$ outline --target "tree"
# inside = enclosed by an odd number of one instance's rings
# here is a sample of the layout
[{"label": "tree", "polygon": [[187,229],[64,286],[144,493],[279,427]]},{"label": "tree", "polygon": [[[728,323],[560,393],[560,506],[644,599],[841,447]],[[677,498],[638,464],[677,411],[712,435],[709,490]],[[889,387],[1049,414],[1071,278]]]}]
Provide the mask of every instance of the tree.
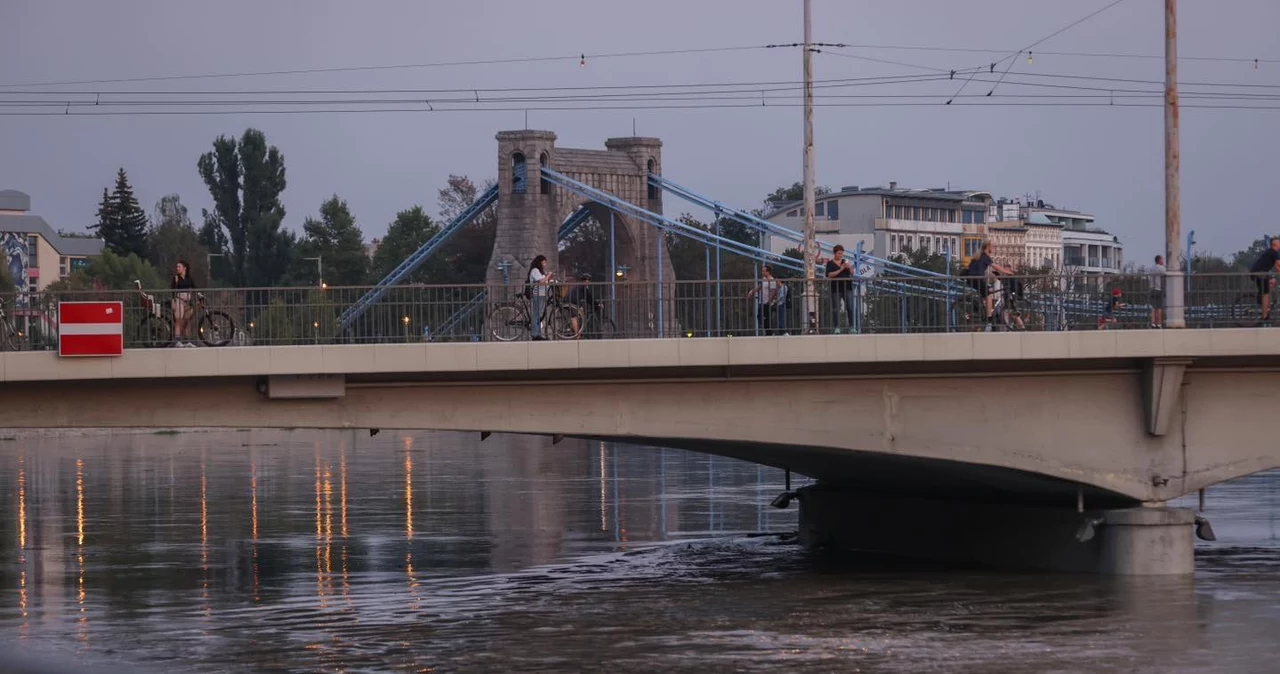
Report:
[{"label": "tree", "polygon": [[179,260],[185,260],[190,266],[190,276],[199,285],[207,288],[210,282],[208,249],[201,243],[199,234],[190,219],[187,208],[182,204],[178,195],[170,194],[161,198],[155,208],[147,235],[148,247],[147,261],[167,276]]},{"label": "tree", "polygon": [[[420,205],[398,212],[374,254],[371,266],[370,281],[375,283],[383,279],[431,238],[441,230]],[[436,257],[414,271],[405,282],[410,283],[430,283],[433,277],[441,274],[445,263],[443,259]]]},{"label": "tree", "polygon": [[[775,204],[789,202],[802,201],[804,197],[804,189],[803,183],[797,182],[788,187],[784,186],[776,189],[764,198],[764,207],[766,211],[775,208]],[[815,186],[815,195],[819,196],[827,194],[831,192],[830,188],[825,186]]]},{"label": "tree", "polygon": [[1247,271],[1252,265],[1270,245],[1270,237],[1265,236],[1254,241],[1246,248],[1236,253],[1232,259],[1232,266],[1239,271]]},{"label": "tree", "polygon": [[558,268],[563,271],[567,278],[575,278],[585,273],[592,275],[593,280],[606,280],[612,272],[608,270],[609,258],[609,237],[607,229],[593,217],[582,223],[560,243]]},{"label": "tree", "polygon": [[124,169],[120,168],[117,174],[115,189],[110,194],[105,187],[97,215],[97,221],[91,228],[99,238],[104,240],[107,248],[120,255],[125,256],[132,254],[142,257],[146,255],[147,217],[140,207],[131,187]]},{"label": "tree", "polygon": [[134,288],[134,280],[140,280],[145,289],[169,289],[168,275],[162,273],[149,263],[136,255],[120,256],[108,248],[103,250],[102,254],[91,259],[85,267],[50,285],[47,290],[54,292],[97,289],[108,290],[125,290]]},{"label": "tree", "polygon": [[[678,280],[701,280],[707,277],[708,255],[710,255],[711,277],[715,278],[717,248],[671,232],[666,235],[668,253]],[[756,274],[756,261],[739,255],[727,249],[719,248],[720,279],[753,279]],[[721,237],[754,246],[759,242],[759,234],[737,222],[721,219],[719,231]],[[688,214],[682,214],[678,220],[686,225],[704,231],[715,233],[715,228],[699,221]]]},{"label": "tree", "polygon": [[16,281],[8,269],[6,264],[0,264],[0,295],[17,292],[19,288]]},{"label": "tree", "polygon": [[272,286],[284,276],[293,257],[292,244],[295,238],[279,229],[286,211],[278,198],[286,186],[284,157],[275,146],[268,146],[263,132],[247,128],[239,141],[220,135],[213,143],[213,150],[199,157],[197,168],[213,199],[215,207],[213,212],[204,211],[205,225],[201,234],[202,242],[213,252],[223,252],[229,244],[231,282],[239,286]]},{"label": "tree", "polygon": [[[369,260],[365,250],[363,236],[347,206],[336,194],[321,204],[319,220],[307,216],[303,225],[304,235],[298,246],[299,253],[293,261],[299,271],[293,275],[295,280],[314,279],[309,285],[317,285],[322,281],[334,286],[351,286],[363,284],[368,277]],[[305,259],[319,257],[323,266],[324,279],[316,277],[317,267],[311,266],[314,261]]]},{"label": "tree", "polygon": [[[491,208],[457,232],[442,248],[438,254],[446,263],[439,276],[432,278],[432,282],[451,284],[476,284],[485,282],[488,264],[492,255],[497,223],[495,214]],[[445,188],[438,190],[438,201],[441,221],[450,222],[476,200],[479,190],[467,176],[450,175]],[[492,185],[491,181],[484,186],[486,190]]]}]

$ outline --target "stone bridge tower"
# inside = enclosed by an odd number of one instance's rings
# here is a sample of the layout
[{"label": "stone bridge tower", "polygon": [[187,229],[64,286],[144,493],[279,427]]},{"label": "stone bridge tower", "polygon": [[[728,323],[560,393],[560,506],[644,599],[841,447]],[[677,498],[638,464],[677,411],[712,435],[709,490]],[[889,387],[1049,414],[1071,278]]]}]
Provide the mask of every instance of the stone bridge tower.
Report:
[{"label": "stone bridge tower", "polygon": [[[529,262],[538,254],[547,255],[549,269],[558,269],[558,229],[565,219],[588,200],[541,180],[540,167],[546,166],[573,179],[655,213],[662,214],[661,190],[651,189],[646,176],[651,172],[661,175],[661,141],[655,138],[631,137],[608,139],[605,150],[558,148],[552,131],[525,130],[498,132],[498,183],[497,224],[494,248],[487,273],[487,284],[503,284],[503,275],[499,265],[508,261],[511,284],[523,284]],[[654,282],[658,279],[658,247],[663,238],[657,227],[614,213],[616,264],[628,267],[627,281]],[[586,204],[597,221],[608,227],[610,210],[603,205],[593,202]],[[661,261],[663,282],[675,281],[673,266],[664,247]]]}]

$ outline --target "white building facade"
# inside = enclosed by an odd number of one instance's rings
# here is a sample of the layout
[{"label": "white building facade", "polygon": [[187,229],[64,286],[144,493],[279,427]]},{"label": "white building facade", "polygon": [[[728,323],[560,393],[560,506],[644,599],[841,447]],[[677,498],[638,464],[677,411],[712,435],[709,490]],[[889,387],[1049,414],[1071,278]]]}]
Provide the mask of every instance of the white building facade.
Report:
[{"label": "white building facade", "polygon": [[[860,243],[864,252],[887,258],[913,250],[931,253],[959,255],[964,227],[985,223],[992,198],[990,193],[941,189],[905,189],[892,182],[886,187],[861,188],[852,186],[818,197],[814,205],[818,237],[825,242],[844,245],[847,250],[855,250]],[[763,217],[770,221],[803,234],[805,209],[801,202],[780,203]],[[781,253],[797,245],[793,242],[776,236],[770,238],[768,246],[771,251]]]}]

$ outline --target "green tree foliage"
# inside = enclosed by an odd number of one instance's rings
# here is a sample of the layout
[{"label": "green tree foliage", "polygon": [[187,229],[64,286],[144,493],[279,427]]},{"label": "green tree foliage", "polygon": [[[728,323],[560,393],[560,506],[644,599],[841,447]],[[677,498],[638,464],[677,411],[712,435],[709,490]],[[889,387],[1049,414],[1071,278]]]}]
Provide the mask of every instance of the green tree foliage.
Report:
[{"label": "green tree foliage", "polygon": [[213,212],[203,211],[205,223],[201,233],[202,242],[212,253],[228,252],[230,259],[230,282],[238,286],[273,286],[284,277],[292,260],[295,237],[280,229],[285,213],[279,197],[286,186],[284,157],[275,146],[268,146],[263,132],[248,128],[239,140],[220,135],[213,143],[213,150],[201,156],[196,166],[216,205]]},{"label": "green tree foliage", "polygon": [[[757,263],[753,260],[736,254],[722,248],[718,249],[673,233],[666,233],[668,252],[678,280],[699,280],[707,278],[708,256],[710,260],[711,278],[715,278],[717,254],[720,260],[720,278],[725,279],[755,279]],[[738,223],[723,218],[720,222],[719,235],[725,238],[756,246],[759,240],[757,233]],[[694,228],[715,233],[715,228],[699,221],[688,214],[682,214],[679,221]]]},{"label": "green tree foliage", "polygon": [[952,258],[952,269],[948,269],[946,256],[936,252],[927,252],[920,249],[904,248],[902,252],[895,256],[897,261],[919,269],[942,274],[958,274],[960,262],[958,257]]},{"label": "green tree foliage", "polygon": [[590,274],[595,281],[607,280],[613,272],[608,269],[609,261],[609,230],[593,217],[580,224],[564,241],[560,242],[558,267],[565,275],[567,279],[577,278],[582,274]]},{"label": "green tree foliage", "polygon": [[115,189],[110,193],[104,188],[97,215],[97,220],[90,228],[98,237],[104,240],[107,248],[120,255],[134,254],[144,258],[147,253],[147,216],[139,205],[124,169],[120,168],[117,173]]},{"label": "green tree foliage", "polygon": [[[421,206],[415,206],[398,213],[380,242],[374,254],[371,266],[370,283],[376,283],[387,276],[400,264],[440,231],[440,227],[434,222]],[[442,274],[445,261],[439,256],[435,256],[409,275],[406,283],[428,283]]]},{"label": "green tree foliage", "polygon": [[[303,223],[304,236],[298,244],[291,279],[295,284],[306,280],[305,285],[319,285],[320,280],[332,286],[354,286],[364,284],[368,277],[369,261],[365,251],[363,235],[345,201],[335,195],[321,204],[318,219],[307,217]],[[316,278],[319,269],[314,260],[305,259],[319,257],[323,266],[324,279]]]},{"label": "green tree foliage", "polygon": [[134,280],[140,280],[145,289],[166,289],[170,287],[169,276],[156,269],[151,263],[133,254],[126,256],[117,255],[110,249],[105,249],[101,255],[91,259],[85,267],[50,285],[47,289],[52,292],[91,290],[129,290],[134,288]]},{"label": "green tree foliage", "polygon": [[13,278],[6,264],[0,264],[0,295],[11,293],[18,291],[17,280]]},{"label": "green tree foliage", "polygon": [[[780,186],[764,198],[764,210],[772,210],[775,206],[775,204],[803,200],[803,183],[797,182],[789,186]],[[815,186],[815,195],[819,196],[827,194],[831,192],[830,188],[825,186]]]},{"label": "green tree foliage", "polygon": [[[493,209],[489,209],[453,236],[437,254],[446,263],[437,276],[433,275],[431,282],[449,284],[476,284],[485,282],[488,263],[491,257],[496,231],[496,215]],[[474,202],[480,192],[472,181],[466,176],[450,175],[445,187],[438,191],[438,202],[441,221],[446,223],[452,220]],[[485,185],[485,190],[490,186],[491,182]]]},{"label": "green tree foliage", "polygon": [[161,197],[155,208],[147,235],[148,247],[147,261],[163,273],[170,274],[179,260],[185,260],[190,266],[190,273],[194,282],[201,287],[209,287],[210,281],[208,249],[201,243],[199,233],[195,228],[177,193]]}]

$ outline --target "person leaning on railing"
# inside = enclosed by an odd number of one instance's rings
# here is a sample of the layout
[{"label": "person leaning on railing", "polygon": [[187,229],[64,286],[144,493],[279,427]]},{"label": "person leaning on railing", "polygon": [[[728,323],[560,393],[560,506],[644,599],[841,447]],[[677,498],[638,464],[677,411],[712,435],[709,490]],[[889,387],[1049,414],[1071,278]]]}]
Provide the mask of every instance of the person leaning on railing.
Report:
[{"label": "person leaning on railing", "polygon": [[1268,247],[1251,266],[1250,271],[1253,276],[1258,292],[1258,300],[1261,306],[1261,320],[1265,323],[1270,320],[1270,292],[1275,284],[1274,273],[1280,273],[1280,238],[1271,238]]}]

